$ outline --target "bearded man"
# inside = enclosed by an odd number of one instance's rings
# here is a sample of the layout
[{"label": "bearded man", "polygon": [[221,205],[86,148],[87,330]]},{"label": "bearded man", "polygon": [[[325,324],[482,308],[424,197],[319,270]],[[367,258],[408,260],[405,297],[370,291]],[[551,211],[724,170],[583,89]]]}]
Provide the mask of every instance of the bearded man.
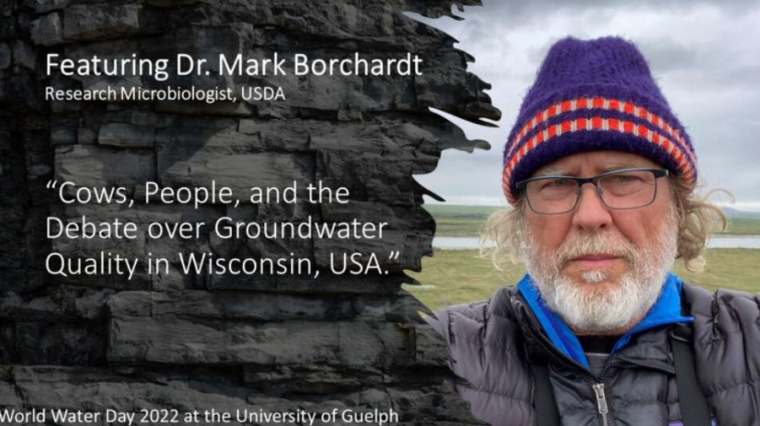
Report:
[{"label": "bearded man", "polygon": [[486,235],[497,243],[493,255],[497,266],[510,259],[524,263],[528,274],[515,286],[501,288],[487,301],[438,309],[428,321],[445,337],[452,371],[467,381],[453,385],[478,418],[497,426],[566,425],[705,425],[734,426],[760,425],[760,297],[722,289],[714,294],[680,280],[670,272],[677,257],[690,269],[700,269],[708,229],[725,218],[719,209],[696,196],[697,166],[693,145],[652,78],[645,59],[631,42],[610,37],[587,41],[565,38],[551,47],[525,100],[504,149],[503,184],[506,198],[515,208],[490,217]]}]

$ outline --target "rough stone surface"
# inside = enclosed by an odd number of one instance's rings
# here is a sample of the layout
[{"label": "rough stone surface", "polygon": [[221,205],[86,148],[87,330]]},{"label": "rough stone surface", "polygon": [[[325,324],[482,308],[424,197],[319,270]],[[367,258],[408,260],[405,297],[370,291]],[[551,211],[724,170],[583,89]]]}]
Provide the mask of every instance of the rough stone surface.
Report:
[{"label": "rough stone surface", "polygon": [[0,43],[0,70],[4,70],[10,66],[12,57],[11,54],[11,49],[9,45],[5,43]]},{"label": "rough stone surface", "polygon": [[76,5],[67,7],[64,11],[64,26],[63,37],[68,40],[93,40],[107,38],[116,38],[132,34],[136,34],[139,30],[139,18],[140,4],[131,4],[106,3],[102,4]]},{"label": "rough stone surface", "polygon": [[14,61],[19,64],[29,69],[34,70],[36,65],[37,54],[36,50],[32,44],[25,41],[19,41],[15,43],[13,50]]},{"label": "rough stone surface", "polygon": [[152,128],[120,123],[110,123],[100,127],[98,138],[98,145],[128,148],[149,148],[154,146],[154,129]]},{"label": "rough stone surface", "polygon": [[[420,270],[422,257],[431,255],[435,222],[422,206],[426,190],[413,177],[436,169],[443,149],[488,148],[484,141],[467,141],[462,131],[427,108],[434,107],[473,122],[500,117],[483,90],[490,87],[465,70],[469,55],[454,48],[454,39],[404,15],[406,10],[432,17],[451,15],[451,6],[476,5],[478,0],[379,1],[271,0],[243,1],[175,0],[86,1],[82,0],[0,0],[0,336],[0,407],[138,411],[144,407],[228,411],[243,409],[328,411],[334,408],[397,410],[402,426],[476,424],[467,407],[443,383],[449,376],[443,343],[418,315],[428,310],[402,289],[406,269]],[[168,57],[182,51],[207,60],[221,53],[258,57],[303,52],[328,61],[354,51],[378,57],[398,57],[411,51],[424,57],[424,76],[371,78],[351,77],[173,77],[165,82],[141,75],[69,77],[37,71],[49,51],[70,58]],[[41,95],[47,85],[68,89],[157,88],[167,85],[228,88],[238,95],[245,87],[283,85],[288,100],[206,104],[185,102],[45,102]],[[211,228],[224,215],[235,221],[263,224],[287,221],[295,223],[388,222],[381,240],[223,238]],[[143,201],[148,180],[164,188],[230,186],[243,201],[252,187],[298,185],[297,203],[224,204],[208,202],[199,206]],[[171,260],[168,272],[139,269],[131,280],[123,276],[52,276],[45,271],[45,259],[52,251],[78,260],[108,252],[134,258],[163,257]],[[176,257],[181,253],[240,259],[296,256],[310,260],[316,270],[293,275],[181,273]],[[132,240],[47,239],[46,220],[49,215],[68,223],[85,217],[96,222],[117,220],[135,222],[139,236]],[[46,185],[50,180],[75,182],[68,195],[80,188],[125,187],[135,205],[62,203]],[[375,254],[388,274],[339,275],[331,272],[331,257],[350,253]],[[307,203],[305,185],[321,181],[324,187],[350,189],[348,204]],[[190,239],[146,237],[152,222],[197,224],[202,232]]]},{"label": "rough stone surface", "polygon": [[65,127],[55,127],[51,129],[51,144],[55,146],[76,144],[77,139],[77,133],[76,129]]},{"label": "rough stone surface", "polygon": [[38,45],[49,46],[60,44],[63,40],[63,26],[61,20],[60,15],[56,13],[51,13],[35,20],[32,24],[31,33],[33,42]]},{"label": "rough stone surface", "polygon": [[150,180],[154,181],[156,176],[155,161],[155,156],[151,153],[114,150],[83,145],[56,148],[55,163],[56,178],[62,182],[69,181],[73,182],[78,186],[83,186],[94,188],[113,185],[117,186],[132,187]]},{"label": "rough stone surface", "polygon": [[63,9],[72,2],[69,0],[35,0],[35,9],[38,14],[49,12],[55,10]]}]

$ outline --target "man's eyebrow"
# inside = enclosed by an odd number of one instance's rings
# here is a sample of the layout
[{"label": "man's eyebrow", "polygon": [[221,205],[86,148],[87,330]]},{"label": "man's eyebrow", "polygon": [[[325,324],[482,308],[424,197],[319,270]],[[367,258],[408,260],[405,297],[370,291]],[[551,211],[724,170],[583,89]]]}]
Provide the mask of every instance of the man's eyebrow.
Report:
[{"label": "man's eyebrow", "polygon": [[555,167],[547,167],[549,168],[544,168],[534,174],[534,177],[553,176],[572,176],[572,173],[566,169]]},{"label": "man's eyebrow", "polygon": [[[556,176],[573,176],[577,175],[577,172],[572,172],[565,168],[557,167],[547,167],[535,173],[533,177]],[[639,167],[645,167],[645,165],[628,162],[618,162],[606,165],[599,170],[599,174],[610,172],[618,170]]]},{"label": "man's eyebrow", "polygon": [[599,172],[601,173],[605,173],[623,169],[633,168],[640,167],[645,167],[644,165],[627,162],[616,163],[607,165],[601,168]]}]

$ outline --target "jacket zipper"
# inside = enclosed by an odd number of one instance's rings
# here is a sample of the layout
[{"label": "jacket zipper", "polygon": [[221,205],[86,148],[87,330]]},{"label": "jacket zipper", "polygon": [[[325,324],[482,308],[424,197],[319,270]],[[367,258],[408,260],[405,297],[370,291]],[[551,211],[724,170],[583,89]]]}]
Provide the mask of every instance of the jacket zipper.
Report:
[{"label": "jacket zipper", "polygon": [[600,382],[596,382],[596,378],[592,374],[577,363],[555,354],[556,349],[552,346],[548,346],[544,341],[545,338],[534,330],[532,325],[523,315],[522,320],[526,326],[525,328],[532,336],[535,341],[556,361],[561,364],[574,366],[582,371],[593,379],[592,384],[592,388],[595,393],[598,411],[602,420],[602,426],[610,426],[610,413],[605,391],[604,379],[610,367],[614,365],[620,368],[638,368],[639,366],[633,363],[623,363],[619,362],[613,363],[608,363],[604,368],[600,376]]},{"label": "jacket zipper", "polygon": [[598,383],[591,385],[594,391],[596,396],[597,406],[599,412],[602,418],[602,422],[603,426],[609,426],[608,414],[609,412],[605,392],[605,388],[603,383]]},{"label": "jacket zipper", "polygon": [[[610,408],[607,399],[605,389],[605,380],[608,370],[613,366],[623,369],[629,369],[638,368],[639,366],[633,363],[627,362],[614,362],[606,364],[603,369],[598,382],[592,382],[592,388],[596,396],[597,408],[602,420],[602,426],[609,426],[611,422]],[[594,377],[589,372],[588,374]]]}]

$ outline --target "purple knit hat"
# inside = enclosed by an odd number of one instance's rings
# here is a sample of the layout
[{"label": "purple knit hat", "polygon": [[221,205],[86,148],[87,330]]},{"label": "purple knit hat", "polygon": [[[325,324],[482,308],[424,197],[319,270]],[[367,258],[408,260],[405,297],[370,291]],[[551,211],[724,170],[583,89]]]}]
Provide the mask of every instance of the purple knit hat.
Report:
[{"label": "purple knit hat", "polygon": [[684,128],[676,118],[652,77],[645,59],[634,44],[617,37],[607,37],[586,41],[568,37],[557,42],[552,46],[539,70],[536,81],[524,99],[516,122],[510,133],[504,151],[503,188],[508,201],[515,206],[517,201],[516,183],[530,177],[537,169],[562,157],[581,152],[600,150],[614,150],[632,153],[651,159],[691,182],[696,182],[696,157],[689,137]]}]

